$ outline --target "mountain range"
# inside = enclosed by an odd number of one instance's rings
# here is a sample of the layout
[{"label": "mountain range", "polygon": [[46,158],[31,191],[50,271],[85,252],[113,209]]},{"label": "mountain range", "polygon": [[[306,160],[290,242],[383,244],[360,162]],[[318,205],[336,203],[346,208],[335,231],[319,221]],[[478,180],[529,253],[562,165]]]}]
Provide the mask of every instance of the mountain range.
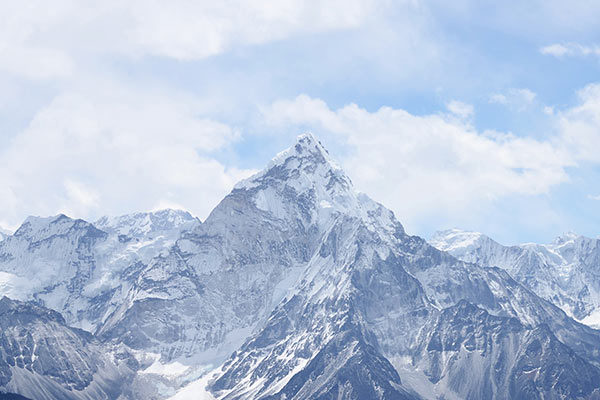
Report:
[{"label": "mountain range", "polygon": [[600,328],[600,239],[588,238],[571,232],[559,236],[551,244],[538,244],[530,243],[513,246],[504,246],[485,235],[480,233],[453,229],[437,232],[430,241],[433,246],[449,253],[462,260],[479,264],[499,267],[507,271],[510,275],[541,297],[550,301],[561,308],[571,317],[592,327]]},{"label": "mountain range", "polygon": [[34,399],[182,399],[186,398],[253,399],[600,399],[600,331],[593,328],[598,298],[600,253],[597,241],[575,236],[564,237],[551,245],[502,246],[483,235],[456,231],[441,231],[430,242],[407,233],[392,211],[354,189],[352,182],[314,135],[304,134],[290,148],[277,155],[264,170],[237,184],[203,222],[184,211],[167,210],[104,218],[91,222],[60,215],[48,218],[30,217],[12,234],[0,241],[0,338],[0,390]]}]

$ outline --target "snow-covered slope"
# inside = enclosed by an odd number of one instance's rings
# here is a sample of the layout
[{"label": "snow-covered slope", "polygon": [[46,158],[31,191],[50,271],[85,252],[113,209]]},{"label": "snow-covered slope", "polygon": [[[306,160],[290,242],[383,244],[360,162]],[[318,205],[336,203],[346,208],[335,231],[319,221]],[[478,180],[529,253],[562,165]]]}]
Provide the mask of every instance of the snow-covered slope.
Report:
[{"label": "snow-covered slope", "polygon": [[564,310],[569,315],[583,323],[600,329],[600,240],[569,233],[556,238],[551,244],[524,244],[516,246],[504,246],[482,234],[454,229],[438,232],[430,241],[435,247],[448,252],[463,260],[489,266],[496,266],[504,269],[517,280],[540,296],[552,302]]},{"label": "snow-covered slope", "polygon": [[90,333],[67,327],[63,318],[57,312],[4,297],[0,301],[0,391],[4,391],[18,393],[32,399],[57,399],[61,398],[82,399],[116,399],[133,379],[133,374],[125,362],[117,364],[107,355],[99,342]]},{"label": "snow-covered slope", "polygon": [[4,239],[12,234],[12,232],[1,227],[0,228],[0,241],[4,240]]},{"label": "snow-covered slope", "polygon": [[80,295],[93,273],[95,265],[94,254],[94,245],[107,239],[107,234],[99,230],[89,223],[82,220],[74,220],[63,215],[47,218],[29,217],[13,235],[0,242],[0,268],[2,272],[4,286],[10,290],[2,294],[17,294],[16,298],[27,299],[35,299],[49,308],[60,311],[70,323],[78,318],[74,314],[82,300]]},{"label": "snow-covered slope", "polygon": [[161,247],[167,247],[175,241],[183,230],[189,230],[200,224],[200,221],[187,212],[180,210],[165,209],[153,212],[141,212],[114,217],[105,216],[93,223],[96,227],[110,234],[117,234],[121,242],[128,242],[133,240],[139,242],[155,241],[157,239],[162,239],[163,241],[159,243]]},{"label": "snow-covered slope", "polygon": [[[98,333],[135,292],[140,273],[155,259],[169,254],[170,249],[183,232],[200,225],[199,221],[185,212],[164,210],[151,213],[140,213],[110,218],[102,218],[94,225],[82,220],[74,220],[63,215],[45,218],[29,217],[15,233],[0,243],[0,294],[19,300],[28,300],[60,312],[68,325],[84,329],[92,333]],[[156,349],[149,346],[140,353],[136,353],[141,368],[149,367],[156,356]],[[126,338],[114,338],[100,337],[107,344],[105,351],[119,354]]]},{"label": "snow-covered slope", "polygon": [[127,275],[171,247],[182,231],[201,224],[187,213],[169,210],[153,213],[141,213],[109,219],[104,217],[95,225],[79,219],[75,220],[63,215],[45,218],[29,217],[13,235],[0,242],[0,289],[4,295],[21,300],[34,300],[47,307],[61,312],[69,324],[94,332],[99,329],[107,316],[126,295],[131,285]]}]

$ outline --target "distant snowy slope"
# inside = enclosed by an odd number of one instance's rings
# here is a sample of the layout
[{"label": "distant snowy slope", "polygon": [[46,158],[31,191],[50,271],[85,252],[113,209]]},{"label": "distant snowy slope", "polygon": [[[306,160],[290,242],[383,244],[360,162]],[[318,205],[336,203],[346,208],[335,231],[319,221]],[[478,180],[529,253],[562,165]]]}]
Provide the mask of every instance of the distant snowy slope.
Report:
[{"label": "distant snowy slope", "polygon": [[455,229],[436,233],[429,242],[439,249],[446,251],[463,260],[489,266],[497,266],[504,269],[516,279],[541,297],[553,302],[574,318],[593,327],[600,328],[600,240],[588,238],[570,232],[558,237],[550,244],[525,244],[514,246],[504,246],[480,233],[463,231]]},{"label": "distant snowy slope", "polygon": [[169,236],[173,239],[177,238],[179,233],[183,230],[191,228],[201,222],[186,211],[167,209],[151,212],[141,212],[113,217],[105,216],[94,222],[94,225],[100,229],[109,233],[114,233],[125,236],[122,240],[133,239],[141,240],[150,238],[153,236]]},{"label": "distant snowy slope", "polygon": [[156,213],[142,213],[110,219],[102,218],[99,222],[100,229],[95,225],[79,219],[75,220],[63,215],[45,218],[29,217],[13,235],[0,242],[0,289],[4,295],[23,300],[36,300],[45,306],[61,312],[69,324],[91,331],[97,330],[112,308],[121,303],[120,297],[126,296],[130,283],[126,275],[170,248],[183,230],[192,228],[201,223],[185,212],[167,210]]},{"label": "distant snowy slope", "polygon": [[12,234],[12,232],[8,230],[1,227],[0,228],[0,241],[4,240],[4,239]]}]

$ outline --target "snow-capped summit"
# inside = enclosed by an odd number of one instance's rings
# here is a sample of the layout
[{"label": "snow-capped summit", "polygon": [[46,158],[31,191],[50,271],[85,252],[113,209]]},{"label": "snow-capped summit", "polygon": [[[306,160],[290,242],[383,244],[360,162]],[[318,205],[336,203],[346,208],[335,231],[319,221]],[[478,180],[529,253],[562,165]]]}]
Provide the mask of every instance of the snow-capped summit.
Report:
[{"label": "snow-capped summit", "polygon": [[15,232],[14,234],[17,236],[30,235],[35,233],[48,226],[53,221],[62,219],[66,215],[62,214],[59,214],[55,216],[42,217],[40,216],[28,216]]},{"label": "snow-capped summit", "polygon": [[11,270],[23,276],[34,278],[35,282],[39,283],[46,278],[50,281],[65,274],[73,273],[78,268],[72,261],[80,255],[89,253],[91,244],[106,237],[106,233],[98,229],[90,223],[80,219],[73,219],[62,214],[51,217],[28,217],[15,233],[0,243],[0,251],[3,255],[4,266],[3,270]]},{"label": "snow-capped summit", "polygon": [[257,208],[278,218],[285,219],[301,220],[308,226],[312,224],[322,228],[341,215],[362,218],[372,229],[376,225],[392,233],[404,232],[402,225],[395,219],[392,212],[362,193],[356,191],[350,179],[319,141],[309,132],[297,137],[295,144],[274,157],[265,169],[235,185],[232,195],[242,192],[251,198]]},{"label": "snow-capped summit", "polygon": [[88,222],[80,219],[73,219],[61,214],[56,216],[44,218],[38,217],[28,217],[15,233],[0,242],[0,269],[1,273],[0,286],[5,290],[4,294],[23,300],[37,300],[39,303],[62,313],[69,323],[74,323],[73,315],[64,312],[70,305],[83,303],[79,297],[83,288],[89,281],[95,266],[94,247],[105,240],[108,235]]},{"label": "snow-capped summit", "polygon": [[319,178],[328,180],[337,177],[347,185],[351,185],[349,178],[344,173],[340,167],[330,156],[328,152],[312,133],[306,133],[298,136],[294,145],[287,149],[277,154],[269,163],[267,167],[250,177],[241,181],[235,185],[235,189],[249,189],[261,184],[279,180],[280,181],[299,180],[299,183],[306,183],[307,178]]},{"label": "snow-capped summit", "polygon": [[201,223],[185,211],[163,210],[157,212],[132,214],[118,217],[104,217],[95,225],[80,219],[73,219],[63,214],[50,217],[28,217],[13,235],[0,242],[0,292],[18,300],[34,300],[40,304],[60,312],[70,325],[94,331],[102,324],[102,320],[121,302],[127,291],[133,277],[123,277],[124,271],[140,268],[162,252],[167,252],[185,229],[191,229]]},{"label": "snow-capped summit", "polygon": [[[313,237],[303,248],[305,262],[300,264],[300,273],[283,295],[267,319],[217,371],[207,388],[219,399],[260,399],[349,398],[404,399],[444,397],[453,398],[503,398],[510,387],[526,388],[534,377],[515,372],[521,355],[492,330],[515,318],[523,323],[513,341],[526,343],[533,326],[545,323],[560,332],[560,340],[576,347],[578,354],[586,353],[579,333],[573,333],[575,323],[554,306],[540,299],[501,271],[466,263],[433,248],[420,238],[406,235],[390,210],[355,192],[349,179],[329,181],[330,176],[346,176],[324,156],[320,145],[310,136],[301,136],[296,145],[277,156],[267,168],[236,187],[222,204],[234,204],[239,216],[236,222],[243,222],[248,209],[258,208],[261,212],[256,216],[267,222],[268,230],[294,231],[297,238]],[[473,327],[452,329],[462,321],[448,321],[450,326],[421,329],[437,319],[441,311],[461,301],[472,303],[467,313],[473,316]],[[457,243],[473,244],[484,239],[483,235],[452,232]],[[489,331],[489,335],[475,355],[469,356],[472,341]],[[485,312],[502,317],[489,328],[479,316]],[[428,342],[423,349],[427,356],[414,356],[421,339]],[[394,367],[412,369],[408,379],[394,372]],[[479,371],[470,376],[466,385],[459,384],[466,371]],[[599,385],[589,379],[585,390],[594,390]],[[209,230],[215,211],[202,228]],[[536,359],[535,364],[547,369],[550,365]],[[318,212],[327,201],[329,213]],[[427,361],[415,371],[419,357]],[[551,392],[556,380],[542,390]],[[437,343],[442,335],[447,336],[441,347]],[[588,340],[600,343],[592,334]],[[275,223],[280,220],[287,222],[281,226]]]},{"label": "snow-capped summit", "polygon": [[265,211],[275,212],[279,217],[284,217],[287,203],[300,201],[306,218],[310,218],[309,211],[324,208],[339,210],[348,210],[357,207],[356,196],[350,180],[336,162],[332,160],[327,151],[322,145],[312,134],[308,133],[299,136],[293,146],[278,154],[268,165],[265,169],[239,183],[234,187],[234,191],[244,190],[250,192],[254,197],[256,206]]}]

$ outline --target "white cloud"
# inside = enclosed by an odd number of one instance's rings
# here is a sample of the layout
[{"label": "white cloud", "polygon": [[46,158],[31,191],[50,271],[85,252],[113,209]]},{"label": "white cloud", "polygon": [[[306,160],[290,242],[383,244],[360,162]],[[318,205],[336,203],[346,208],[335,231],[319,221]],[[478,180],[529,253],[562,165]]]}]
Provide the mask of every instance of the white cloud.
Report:
[{"label": "white cloud", "polygon": [[157,1],[139,1],[131,10],[134,21],[133,27],[129,32],[132,41],[151,54],[162,55],[179,59],[194,59],[218,54],[237,44],[257,44],[275,40],[279,40],[298,33],[312,33],[335,29],[344,29],[358,26],[369,13],[369,9],[373,8],[373,2],[358,0],[309,1],[291,0],[276,1],[255,1],[225,2],[204,1],[190,2],[185,1],[171,2],[167,8],[164,3]]},{"label": "white cloud", "polygon": [[536,97],[536,93],[526,88],[510,88],[504,93],[496,93],[491,95],[489,99],[489,103],[494,103],[504,105],[517,111],[523,111],[525,110],[534,103]]},{"label": "white cloud", "polygon": [[266,122],[288,129],[294,125],[307,126],[317,132],[327,132],[350,147],[349,154],[342,162],[358,188],[401,213],[403,219],[412,221],[437,213],[457,213],[462,215],[472,212],[472,207],[511,195],[531,195],[547,193],[551,187],[567,180],[566,166],[572,165],[571,157],[549,141],[540,141],[497,132],[478,132],[460,120],[441,114],[417,116],[400,109],[383,107],[375,112],[368,112],[353,103],[333,111],[321,100],[302,95],[294,99],[278,101],[264,110]]},{"label": "white cloud", "polygon": [[594,162],[600,163],[600,84],[591,84],[578,91],[579,104],[558,114],[558,123],[561,134],[561,145],[572,153],[579,160]]},{"label": "white cloud", "polygon": [[[236,87],[233,93],[223,90],[220,108],[205,92],[189,97],[173,91],[181,78],[171,73],[154,76],[155,56],[181,60],[198,60],[241,47],[336,30],[356,29],[367,23],[381,30],[378,34],[391,42],[377,47],[371,37],[359,37],[380,59],[377,63],[391,69],[390,55],[386,48],[392,42],[399,53],[414,53],[417,48],[434,58],[438,52],[421,39],[422,29],[413,29],[415,21],[425,30],[428,26],[417,4],[406,0],[412,14],[404,13],[398,26],[374,23],[390,5],[387,1],[352,0],[306,1],[302,0],[221,2],[176,0],[168,3],[136,0],[128,2],[109,0],[91,6],[75,0],[58,0],[51,2],[34,0],[26,6],[16,2],[0,2],[0,46],[3,55],[0,59],[0,86],[7,88],[0,99],[0,111],[9,111],[12,98],[16,96],[32,108],[11,125],[13,138],[0,141],[0,205],[2,221],[14,228],[29,214],[48,215],[64,212],[74,216],[92,219],[100,213],[116,213],[173,206],[186,209],[203,218],[236,181],[249,172],[226,167],[215,159],[213,152],[222,151],[239,138],[240,134],[226,125],[200,116],[215,113],[244,97],[243,88]],[[239,121],[239,115],[230,118]]]},{"label": "white cloud", "polygon": [[492,103],[503,104],[503,105],[508,104],[508,100],[506,96],[502,94],[496,93],[491,96],[489,101]]},{"label": "white cloud", "polygon": [[18,2],[0,2],[0,47],[2,51],[0,69],[29,79],[68,78],[83,64],[93,64],[97,57],[110,54],[128,57],[158,56],[186,60],[198,59],[219,54],[237,45],[258,44],[284,39],[294,35],[358,27],[376,6],[374,2],[363,0],[331,0],[326,2],[314,0],[249,1],[227,2],[174,0],[166,3],[155,0],[145,1],[137,0],[124,2],[112,0],[97,3],[93,6],[73,0],[58,0],[51,2],[35,0],[26,6]]},{"label": "white cloud", "polygon": [[77,209],[62,209],[61,212],[70,215],[86,215],[91,210],[98,207],[99,201],[100,200],[99,195],[95,190],[80,182],[77,182],[67,178],[64,182],[64,188],[66,197],[66,201],[71,207],[75,206]]},{"label": "white cloud", "polygon": [[591,55],[600,56],[600,46],[596,45],[584,45],[577,43],[571,43],[561,44],[557,43],[542,47],[540,50],[541,53],[547,55],[551,55],[555,57],[560,58],[567,56],[589,56]]},{"label": "white cloud", "polygon": [[[187,211],[186,207],[181,204],[174,201],[167,200],[163,199],[161,199],[149,210],[154,211],[158,211],[168,209]],[[169,196],[174,197],[170,193]]]},{"label": "white cloud", "polygon": [[465,119],[471,118],[474,114],[474,107],[470,104],[464,103],[456,100],[452,100],[446,105],[448,110],[459,117]]},{"label": "white cloud", "polygon": [[[0,84],[2,91],[0,110],[10,114],[13,98],[22,97],[20,102],[33,109],[43,107],[30,116],[29,111],[6,123],[16,136],[11,143],[2,137],[0,152],[0,201],[2,224],[13,227],[27,214],[54,214],[62,209],[78,217],[172,206],[186,208],[202,218],[244,172],[232,169],[215,160],[213,152],[221,151],[240,136],[234,129],[202,116],[230,107],[231,120],[243,126],[247,121],[237,107],[254,112],[253,105],[280,92],[295,93],[291,87],[280,88],[277,73],[265,86],[264,94],[248,99],[248,92],[262,92],[240,87],[236,75],[229,81],[214,79],[212,92],[205,91],[204,81],[188,71],[178,77],[190,64],[162,62],[155,57],[189,61],[238,50],[256,68],[264,68],[264,75],[271,77],[270,60],[255,60],[243,47],[336,30],[354,30],[336,42],[338,58],[330,55],[327,41],[319,54],[336,60],[305,60],[307,76],[298,76],[298,83],[310,82],[320,96],[331,96],[331,86],[315,84],[338,79],[347,87],[348,74],[357,73],[353,83],[369,86],[376,79],[404,93],[451,84],[469,91],[479,79],[471,79],[472,68],[484,68],[475,53],[447,30],[444,18],[461,4],[351,0],[303,0],[218,2],[178,0],[168,2],[134,0],[127,2],[109,0],[91,5],[74,0],[31,1],[25,6],[19,2],[0,2]],[[291,102],[278,102],[264,112],[268,120],[293,132],[292,124],[315,126],[334,133],[354,152],[345,159],[355,180],[376,198],[423,213],[429,206],[457,212],[479,200],[499,198],[514,193],[542,193],[568,178],[563,167],[581,160],[595,160],[597,144],[597,97],[592,86],[581,92],[579,105],[564,111],[547,109],[548,118],[556,120],[559,134],[554,140],[537,141],[501,133],[475,131],[469,124],[474,114],[473,106],[453,100],[437,115],[418,116],[386,107],[370,113],[355,105],[332,109],[321,100],[302,96]],[[590,4],[576,6],[557,1],[517,5],[522,12],[533,6],[537,13],[515,12],[512,6],[479,16],[477,2],[463,1],[466,24],[475,20],[511,33],[527,30],[551,32],[542,39],[568,33],[575,14],[579,27],[597,28],[596,13],[590,12]],[[493,94],[489,100],[522,111],[536,103],[535,92],[516,88]],[[542,53],[557,56],[598,54],[598,46],[567,43],[541,48]],[[205,97],[206,104],[199,104],[199,99],[174,93],[172,87],[184,87]],[[342,94],[360,96],[375,93],[357,86]],[[468,70],[466,82],[456,80],[456,68]],[[309,72],[313,62],[318,61],[318,72]],[[128,89],[116,82],[126,76]],[[437,184],[442,194],[430,193]],[[147,89],[161,85],[161,92]]]},{"label": "white cloud", "polygon": [[37,114],[25,129],[14,138],[9,146],[0,153],[0,179],[3,183],[0,204],[4,217],[13,227],[27,214],[50,215],[62,211],[77,217],[93,218],[102,213],[114,214],[136,210],[151,209],[160,204],[180,204],[198,216],[204,217],[231,188],[235,182],[251,172],[226,168],[214,159],[210,152],[222,149],[238,139],[239,134],[224,124],[199,117],[201,110],[193,98],[153,91],[133,91],[103,83],[84,92],[76,91],[61,94]]},{"label": "white cloud", "polygon": [[600,201],[600,195],[588,195],[588,198],[592,200],[595,200]]},{"label": "white cloud", "polygon": [[541,48],[540,51],[543,54],[548,55],[552,55],[556,57],[561,57],[568,53],[569,53],[570,49],[565,46],[561,44],[553,44]]}]

